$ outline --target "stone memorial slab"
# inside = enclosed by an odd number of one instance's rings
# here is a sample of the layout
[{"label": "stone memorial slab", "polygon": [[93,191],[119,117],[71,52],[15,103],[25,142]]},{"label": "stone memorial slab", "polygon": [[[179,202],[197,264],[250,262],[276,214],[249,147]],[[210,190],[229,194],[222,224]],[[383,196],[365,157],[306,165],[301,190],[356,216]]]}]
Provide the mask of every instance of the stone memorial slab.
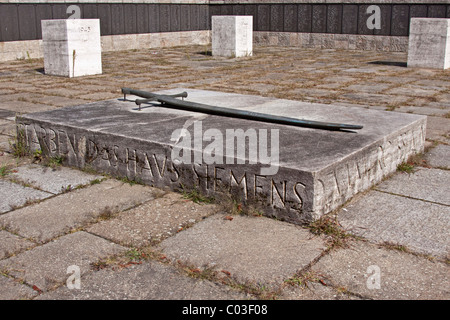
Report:
[{"label": "stone memorial slab", "polygon": [[44,69],[46,74],[69,77],[75,77],[89,75],[102,74],[100,31],[100,24],[99,19],[57,19],[53,20],[41,20],[44,58]]},{"label": "stone memorial slab", "polygon": [[251,56],[253,51],[253,16],[212,16],[212,55],[217,56],[234,57]]},{"label": "stone memorial slab", "polygon": [[244,203],[260,206],[262,212],[290,222],[299,223],[315,219],[337,208],[359,192],[366,190],[391,173],[412,154],[423,151],[426,127],[426,116],[303,102],[264,97],[190,89],[171,89],[160,93],[173,94],[185,91],[189,94],[185,100],[217,106],[302,119],[363,125],[363,129],[352,131],[332,131],[261,122],[172,109],[158,104],[144,105],[140,112],[134,102],[121,99],[98,102],[19,116],[18,125],[31,150],[41,149],[45,155],[64,157],[66,165],[82,168],[88,166],[104,173],[139,181],[154,186],[176,189],[181,187],[195,188],[209,196],[226,193],[234,196]]},{"label": "stone memorial slab", "polygon": [[450,19],[440,18],[412,18],[411,20],[408,51],[408,59],[407,63],[408,67],[414,67],[440,69],[445,69],[450,68]]}]

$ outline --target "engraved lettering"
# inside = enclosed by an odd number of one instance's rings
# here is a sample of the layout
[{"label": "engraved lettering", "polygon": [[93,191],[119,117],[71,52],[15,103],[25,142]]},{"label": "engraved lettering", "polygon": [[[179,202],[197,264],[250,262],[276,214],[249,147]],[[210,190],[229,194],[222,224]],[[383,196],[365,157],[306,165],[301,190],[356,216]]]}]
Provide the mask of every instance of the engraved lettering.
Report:
[{"label": "engraved lettering", "polygon": [[258,184],[258,178],[265,179],[266,179],[266,176],[262,176],[262,175],[255,174],[254,177],[254,196],[256,199],[258,194],[263,194],[262,189],[263,191],[263,186]]},{"label": "engraved lettering", "polygon": [[[204,180],[205,189],[208,190],[209,190],[209,172],[208,174],[209,166],[207,165],[192,164],[192,170],[197,179],[197,183],[200,187],[202,180]],[[196,168],[196,167],[201,168],[205,168],[205,173],[203,174],[199,173],[199,172]]]},{"label": "engraved lettering", "polygon": [[[294,185],[293,190],[298,200],[299,204],[303,205],[303,199],[302,195],[304,194],[306,189],[306,185],[300,182],[298,182]],[[324,184],[322,180],[318,180],[321,184],[324,193]],[[299,188],[300,190],[300,191],[298,190]]]},{"label": "engraved lettering", "polygon": [[97,144],[93,141],[89,139],[87,144],[88,146],[87,150],[87,154],[88,162],[93,162],[98,156],[98,148]]},{"label": "engraved lettering", "polygon": [[[275,207],[277,207],[277,203],[281,203],[282,208],[286,207],[285,206],[286,200],[286,181],[283,181],[282,184],[282,194],[280,194],[280,192],[277,187],[275,182],[272,178],[271,181],[271,205]],[[274,197],[275,193],[277,194],[277,202],[276,199]]]},{"label": "engraved lettering", "polygon": [[155,154],[153,154],[153,158],[155,163],[155,166],[159,174],[160,178],[163,178],[166,168],[167,157],[165,156],[163,161],[162,162],[162,167],[159,166],[157,158]]},{"label": "engraved lettering", "polygon": [[126,155],[127,173],[131,173],[131,177],[133,177],[135,176],[137,171],[136,170],[136,150],[131,150],[130,152],[130,149],[126,148]]},{"label": "engraved lettering", "polygon": [[222,186],[218,184],[218,181],[223,181],[222,179],[218,177],[218,170],[225,170],[224,168],[218,167],[214,167],[214,191],[217,191],[217,186],[219,186],[217,185]]},{"label": "engraved lettering", "polygon": [[56,132],[52,129],[50,128],[48,129],[47,130],[48,143],[49,153],[52,154],[52,155],[57,153],[57,147],[56,136],[57,138]]},{"label": "engraved lettering", "polygon": [[141,168],[141,173],[144,174],[144,172],[148,174],[149,176],[153,177],[153,171],[148,157],[147,153],[144,153],[143,156],[143,166]]},{"label": "engraved lettering", "polygon": [[170,181],[173,183],[177,182],[180,178],[180,173],[177,168],[173,162],[170,162],[171,165],[171,169],[169,170],[167,170],[175,175],[175,179],[171,178]]},{"label": "engraved lettering", "polygon": [[[237,180],[232,170],[230,170],[230,189],[234,186],[232,185],[237,186],[242,188],[244,192],[244,199],[247,200],[248,198],[248,193],[247,178],[247,174],[245,171],[244,173],[240,179],[241,180]],[[243,187],[240,186],[243,185]]]}]

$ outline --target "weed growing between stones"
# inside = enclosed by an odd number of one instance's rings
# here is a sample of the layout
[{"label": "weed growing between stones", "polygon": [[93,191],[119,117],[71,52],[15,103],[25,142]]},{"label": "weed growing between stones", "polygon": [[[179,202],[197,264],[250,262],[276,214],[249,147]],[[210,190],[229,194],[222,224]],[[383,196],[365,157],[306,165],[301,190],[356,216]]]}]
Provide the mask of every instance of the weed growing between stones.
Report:
[{"label": "weed growing between stones", "polygon": [[413,164],[407,162],[403,162],[397,166],[397,171],[404,172],[410,174],[415,172],[415,168]]},{"label": "weed growing between stones", "polygon": [[214,199],[210,197],[207,197],[201,194],[198,188],[196,187],[189,189],[185,186],[182,183],[181,188],[181,192],[183,196],[184,199],[187,199],[193,201],[194,203],[201,204],[203,203],[208,204],[213,203]]},{"label": "weed growing between stones", "polygon": [[14,138],[14,140],[10,142],[10,148],[11,146],[13,156],[18,157],[25,157],[30,155],[30,150],[26,143],[25,137],[25,133],[23,130],[19,130],[18,129],[17,134]]},{"label": "weed growing between stones", "polygon": [[2,165],[0,168],[0,177],[4,177],[8,175],[11,171],[11,169],[9,165]]},{"label": "weed growing between stones", "polygon": [[337,216],[333,218],[328,216],[324,216],[319,219],[310,223],[307,227],[313,234],[318,235],[326,235],[328,240],[330,249],[335,248],[343,248],[348,247],[348,241],[355,238],[354,236],[346,232],[337,220]]}]

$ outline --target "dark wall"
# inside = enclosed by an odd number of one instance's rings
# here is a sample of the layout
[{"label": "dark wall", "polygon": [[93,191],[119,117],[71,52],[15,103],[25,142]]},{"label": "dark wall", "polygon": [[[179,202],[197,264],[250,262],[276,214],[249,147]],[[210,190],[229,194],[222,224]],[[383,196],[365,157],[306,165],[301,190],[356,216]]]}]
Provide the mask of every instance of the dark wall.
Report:
[{"label": "dark wall", "polygon": [[[74,3],[81,8],[81,18],[99,18],[101,26],[101,35],[166,32],[204,30],[210,30],[211,15],[254,15],[254,31],[300,32],[407,36],[409,31],[409,22],[411,17],[445,17],[450,18],[450,5],[436,4],[378,4],[381,10],[381,30],[369,30],[365,24],[370,15],[366,13],[368,4],[247,4],[225,5],[190,4],[152,4],[102,3],[98,4],[90,3]],[[72,15],[66,13],[67,7],[72,3],[40,4],[12,4],[0,3],[0,41],[32,40],[41,38],[41,28],[40,21],[44,19],[65,19]]]},{"label": "dark wall", "polygon": [[450,18],[450,5],[440,4],[377,4],[381,10],[381,29],[368,29],[366,24],[368,16],[367,9],[371,4],[250,4],[246,5],[239,4],[235,5],[210,5],[210,15],[235,15],[239,14],[254,15],[254,31],[323,33],[378,35],[408,36],[410,17],[433,17]]},{"label": "dark wall", "polygon": [[[74,3],[81,8],[81,18],[100,18],[101,35],[109,35],[143,33],[170,32],[183,31],[206,30],[210,29],[209,5],[160,4],[102,3],[98,4],[88,3]],[[66,13],[68,7],[72,3],[50,4],[8,4],[0,3],[0,41],[31,40],[42,38],[40,20],[53,19],[65,19],[72,15]]]}]

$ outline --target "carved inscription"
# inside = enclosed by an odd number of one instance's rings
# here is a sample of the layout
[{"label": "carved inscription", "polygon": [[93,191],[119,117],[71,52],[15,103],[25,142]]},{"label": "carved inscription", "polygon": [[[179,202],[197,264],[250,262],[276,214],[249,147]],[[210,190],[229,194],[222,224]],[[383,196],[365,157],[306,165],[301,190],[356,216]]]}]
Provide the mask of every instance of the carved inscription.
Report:
[{"label": "carved inscription", "polygon": [[243,201],[256,200],[276,209],[287,210],[294,210],[299,213],[302,211],[303,203],[307,193],[306,186],[303,182],[295,181],[274,175],[261,175],[259,167],[246,166],[244,171],[242,166],[236,165],[186,164],[173,162],[170,157],[170,151],[162,148],[155,150],[140,148],[128,147],[112,143],[95,136],[72,133],[59,129],[43,128],[36,125],[20,125],[28,145],[34,150],[39,149],[51,156],[60,155],[71,165],[82,167],[89,165],[98,170],[117,176],[125,176],[130,179],[157,186],[179,187],[180,185],[195,186],[207,194],[211,195],[217,192],[228,192],[238,195]]}]

